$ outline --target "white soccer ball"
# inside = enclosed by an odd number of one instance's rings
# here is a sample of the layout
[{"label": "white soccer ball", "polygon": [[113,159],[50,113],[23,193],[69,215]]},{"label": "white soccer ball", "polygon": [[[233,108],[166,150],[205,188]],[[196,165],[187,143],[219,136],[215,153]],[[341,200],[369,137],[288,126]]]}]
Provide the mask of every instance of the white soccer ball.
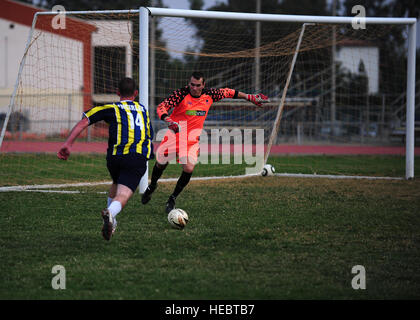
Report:
[{"label": "white soccer ball", "polygon": [[270,164],[266,164],[263,169],[261,173],[262,176],[272,176],[275,172],[275,168],[271,165]]},{"label": "white soccer ball", "polygon": [[176,209],[171,210],[168,215],[168,221],[170,225],[174,228],[179,229],[183,229],[186,225],[188,222],[188,217],[187,213],[183,210],[178,208],[174,208]]}]

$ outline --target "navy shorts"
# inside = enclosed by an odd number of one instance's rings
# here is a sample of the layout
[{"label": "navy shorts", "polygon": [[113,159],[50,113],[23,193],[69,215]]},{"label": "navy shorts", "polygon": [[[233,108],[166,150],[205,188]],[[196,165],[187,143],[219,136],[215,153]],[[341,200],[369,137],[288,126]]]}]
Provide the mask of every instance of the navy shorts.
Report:
[{"label": "navy shorts", "polygon": [[143,155],[136,153],[132,153],[124,155],[107,155],[107,167],[112,179],[114,184],[120,184],[124,185],[128,187],[134,192],[138,186],[140,181],[146,170],[147,163],[147,159]]}]

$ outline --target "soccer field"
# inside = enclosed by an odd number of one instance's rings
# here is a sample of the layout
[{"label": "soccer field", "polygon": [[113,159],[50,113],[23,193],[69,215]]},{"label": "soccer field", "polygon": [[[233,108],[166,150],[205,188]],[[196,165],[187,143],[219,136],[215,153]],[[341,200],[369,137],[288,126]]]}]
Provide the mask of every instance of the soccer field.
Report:
[{"label": "soccer field", "polygon": [[[0,192],[2,211],[0,218],[0,299],[271,299],[420,299],[420,181],[388,180],[296,178],[274,176],[208,181],[192,181],[177,200],[177,206],[189,212],[190,222],[183,231],[171,229],[166,219],[165,203],[176,182],[161,183],[147,206],[141,205],[140,194],[135,194],[118,218],[118,229],[110,243],[101,238],[102,219],[99,212],[105,207],[107,186],[65,188],[68,193],[44,192]],[[361,157],[327,157],[325,162],[319,157],[282,157],[270,159],[279,173],[295,167],[310,167],[318,173],[338,171],[353,175],[360,167]],[[374,158],[363,169],[375,175],[403,175],[404,159],[399,157]],[[366,273],[366,289],[354,290],[352,267],[362,265]],[[62,265],[66,272],[66,288],[54,290],[52,267]],[[180,167],[173,165],[166,176],[178,176]],[[395,169],[395,163],[402,163],[401,169]]]}]

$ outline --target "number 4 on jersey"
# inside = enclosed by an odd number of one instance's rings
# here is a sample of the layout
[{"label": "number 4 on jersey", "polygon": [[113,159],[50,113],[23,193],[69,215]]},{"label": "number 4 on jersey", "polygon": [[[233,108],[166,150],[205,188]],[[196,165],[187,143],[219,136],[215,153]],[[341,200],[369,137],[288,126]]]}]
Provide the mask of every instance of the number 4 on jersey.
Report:
[{"label": "number 4 on jersey", "polygon": [[127,113],[128,118],[130,126],[130,129],[134,129],[136,125],[137,126],[140,127],[141,131],[143,128],[143,123],[142,119],[141,114],[137,112],[135,122],[131,113]]}]

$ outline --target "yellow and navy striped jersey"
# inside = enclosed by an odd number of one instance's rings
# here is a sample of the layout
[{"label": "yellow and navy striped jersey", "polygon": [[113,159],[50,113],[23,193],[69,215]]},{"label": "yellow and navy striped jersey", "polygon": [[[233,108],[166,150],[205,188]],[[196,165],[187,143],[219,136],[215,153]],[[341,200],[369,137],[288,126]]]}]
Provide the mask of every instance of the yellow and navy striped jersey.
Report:
[{"label": "yellow and navy striped jersey", "polygon": [[148,110],[137,102],[135,101],[126,100],[111,104],[94,107],[83,113],[88,119],[90,125],[99,121],[103,120],[109,124],[108,155],[122,155],[132,153],[139,153],[149,159],[154,157],[152,140],[153,138],[153,130],[150,119]]}]

